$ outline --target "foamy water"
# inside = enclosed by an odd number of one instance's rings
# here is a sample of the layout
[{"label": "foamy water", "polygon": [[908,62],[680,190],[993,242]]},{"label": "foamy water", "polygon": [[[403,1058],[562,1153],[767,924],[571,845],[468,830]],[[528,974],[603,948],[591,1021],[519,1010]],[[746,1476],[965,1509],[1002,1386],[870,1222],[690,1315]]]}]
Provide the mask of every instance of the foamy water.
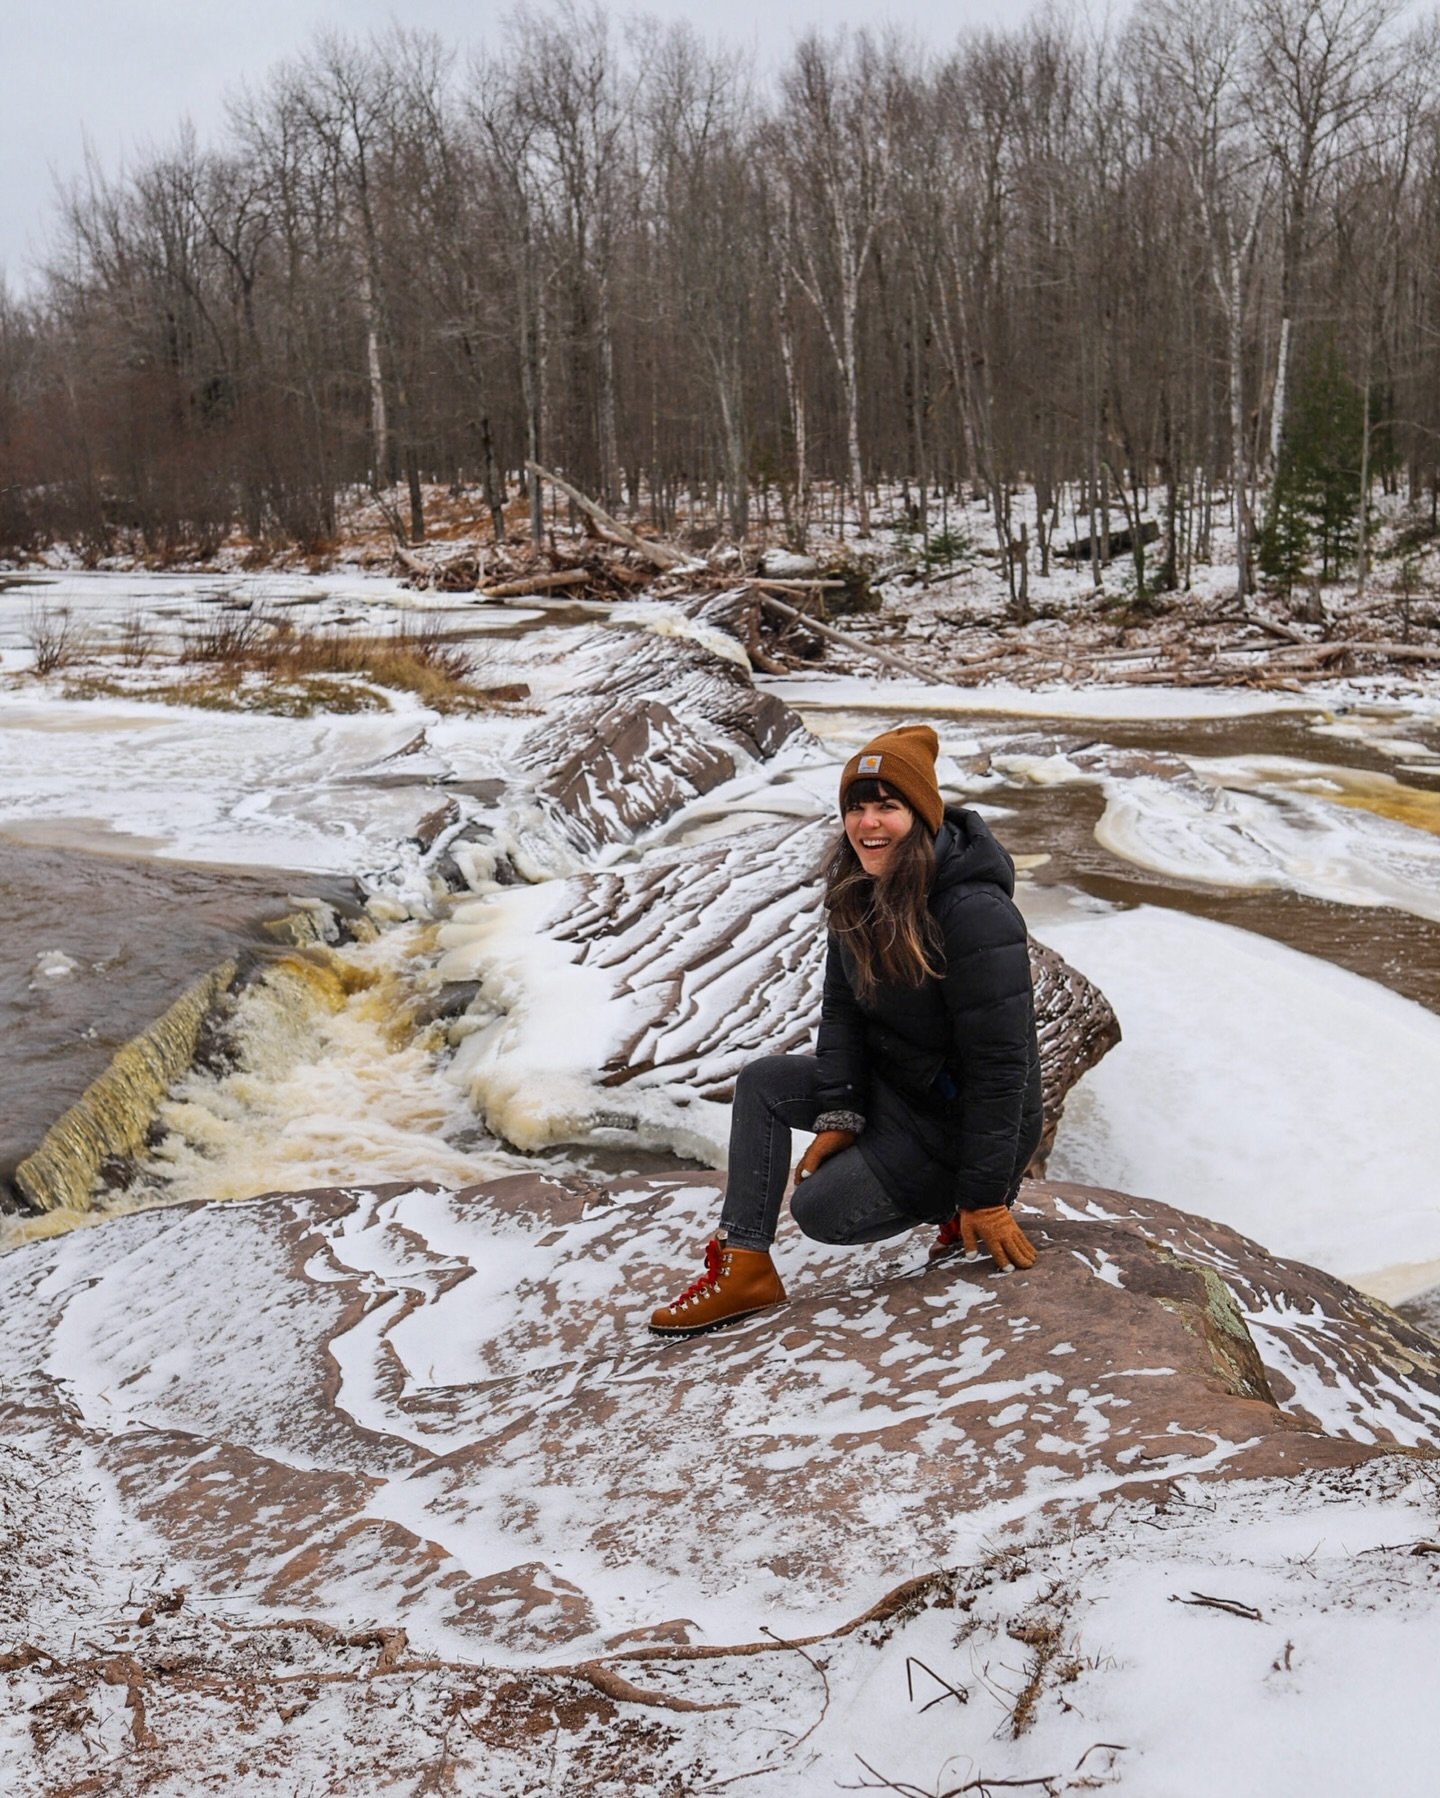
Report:
[{"label": "foamy water", "polygon": [[446,1074],[446,1024],[416,1022],[416,1010],[438,990],[431,927],[404,923],[371,942],[284,956],[241,992],[224,1034],[238,1055],[238,1065],[221,1073],[194,1072],[177,1086],[157,1118],[162,1140],[120,1202],[124,1207],[164,1199],[218,1201],[340,1184],[414,1179],[452,1186],[470,1184],[526,1164],[484,1130],[463,1089]]},{"label": "foamy water", "polygon": [[1105,795],[1105,808],[1094,832],[1100,845],[1125,862],[1178,880],[1241,890],[1280,889],[1339,904],[1401,908],[1419,917],[1440,921],[1440,793],[1385,774],[1336,764],[1310,763],[1271,757],[1183,758],[1193,779],[1107,768],[1101,758],[1081,766],[1065,754],[997,756],[995,765],[1008,777],[1040,786],[1098,786]]}]

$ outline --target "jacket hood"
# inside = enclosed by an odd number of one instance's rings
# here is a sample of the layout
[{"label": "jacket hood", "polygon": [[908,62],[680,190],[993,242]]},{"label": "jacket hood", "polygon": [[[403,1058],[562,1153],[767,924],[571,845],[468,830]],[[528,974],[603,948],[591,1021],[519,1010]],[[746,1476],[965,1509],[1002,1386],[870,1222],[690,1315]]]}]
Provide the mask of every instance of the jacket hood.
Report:
[{"label": "jacket hood", "polygon": [[936,872],[931,891],[935,895],[963,884],[987,884],[996,887],[1009,898],[1014,892],[1014,863],[980,816],[972,810],[956,806],[948,806],[935,840]]}]

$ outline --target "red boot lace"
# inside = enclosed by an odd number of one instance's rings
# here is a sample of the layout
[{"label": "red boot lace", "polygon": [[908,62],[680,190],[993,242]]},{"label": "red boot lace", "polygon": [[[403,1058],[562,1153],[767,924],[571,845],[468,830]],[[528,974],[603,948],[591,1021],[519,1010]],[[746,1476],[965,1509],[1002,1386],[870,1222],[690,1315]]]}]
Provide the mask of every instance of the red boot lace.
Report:
[{"label": "red boot lace", "polygon": [[948,1248],[963,1243],[963,1238],[960,1217],[958,1213],[939,1226],[935,1246]]},{"label": "red boot lace", "polygon": [[705,1271],[674,1300],[672,1308],[677,1308],[718,1283],[721,1263],[721,1247],[717,1240],[712,1239],[705,1247]]}]

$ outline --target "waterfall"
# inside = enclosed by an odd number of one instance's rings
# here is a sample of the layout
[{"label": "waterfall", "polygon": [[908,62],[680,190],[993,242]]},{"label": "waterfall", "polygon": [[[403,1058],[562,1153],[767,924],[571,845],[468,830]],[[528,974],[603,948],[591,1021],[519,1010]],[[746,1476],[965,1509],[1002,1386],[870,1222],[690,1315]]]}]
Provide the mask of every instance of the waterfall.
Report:
[{"label": "waterfall", "polygon": [[27,1202],[43,1211],[89,1209],[96,1179],[107,1160],[132,1157],[144,1146],[146,1134],[169,1087],[185,1073],[193,1061],[203,1025],[236,977],[237,962],[227,959],[191,985],[157,1020],[121,1047],[105,1070],[51,1127],[37,1149],[18,1165],[13,1182]]}]

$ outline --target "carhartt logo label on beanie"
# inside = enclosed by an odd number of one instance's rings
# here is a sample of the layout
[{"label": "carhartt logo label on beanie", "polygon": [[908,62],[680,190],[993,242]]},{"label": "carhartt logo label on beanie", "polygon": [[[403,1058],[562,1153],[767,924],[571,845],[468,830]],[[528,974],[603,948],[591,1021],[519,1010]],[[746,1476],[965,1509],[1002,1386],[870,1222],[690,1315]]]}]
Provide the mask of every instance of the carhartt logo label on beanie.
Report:
[{"label": "carhartt logo label on beanie", "polygon": [[929,725],[909,725],[881,734],[849,760],[841,774],[839,804],[843,816],[846,791],[856,779],[880,778],[916,812],[933,835],[939,828],[945,812],[934,769],[940,746],[935,732]]}]

